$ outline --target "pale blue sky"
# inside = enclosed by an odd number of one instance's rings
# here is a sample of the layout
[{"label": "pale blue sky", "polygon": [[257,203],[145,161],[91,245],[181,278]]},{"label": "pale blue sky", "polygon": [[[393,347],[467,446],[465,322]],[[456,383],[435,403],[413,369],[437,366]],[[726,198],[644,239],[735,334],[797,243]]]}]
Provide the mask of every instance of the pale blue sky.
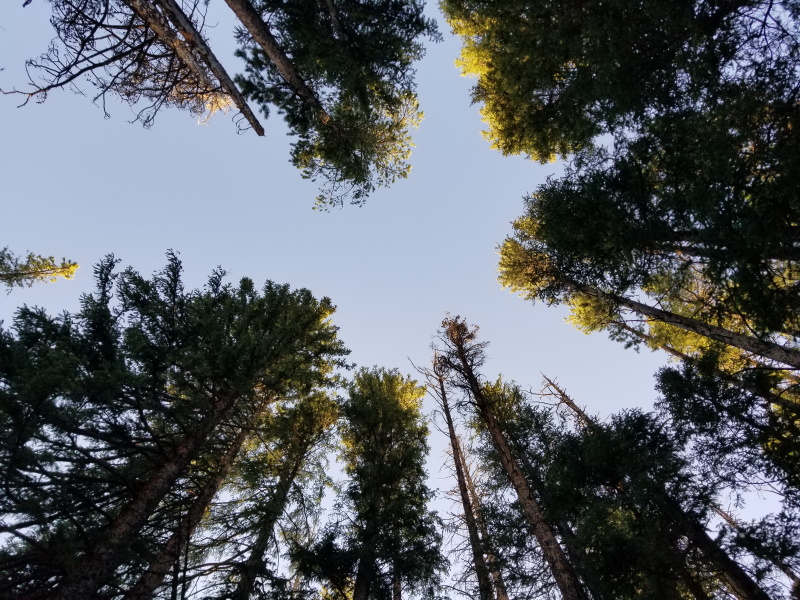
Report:
[{"label": "pale blue sky", "polygon": [[[188,114],[170,110],[159,115],[151,131],[127,122],[133,117],[129,107],[110,99],[108,121],[90,100],[65,91],[53,92],[44,104],[15,108],[20,98],[0,95],[0,247],[72,258],[82,264],[75,280],[0,293],[0,317],[8,325],[17,305],[38,304],[53,312],[76,309],[79,294],[92,289],[92,265],[109,252],[146,275],[162,265],[167,248],[178,250],[185,265],[187,287],[199,287],[216,265],[226,268],[233,280],[249,275],[258,284],[269,278],[331,297],[338,308],[335,320],[356,364],[395,367],[411,374],[409,359],[422,366],[430,361],[429,347],[444,313],[459,314],[481,327],[483,338],[491,342],[485,373],[490,378],[499,373],[538,389],[541,371],[556,379],[591,412],[608,413],[626,407],[651,404],[654,397],[652,373],[666,360],[662,355],[628,350],[598,334],[587,337],[564,322],[564,309],[532,305],[502,289],[496,281],[497,246],[510,231],[510,222],[523,211],[521,197],[559,168],[557,164],[538,165],[519,157],[501,157],[482,137],[478,110],[469,100],[470,81],[461,77],[454,64],[460,46],[437,14],[446,42],[430,46],[418,70],[419,95],[426,118],[416,134],[411,177],[373,195],[364,208],[346,207],[328,214],[311,211],[316,188],[288,163],[288,140],[278,115],[266,122],[267,136],[237,135],[229,116],[218,116],[201,126]],[[0,88],[25,87],[24,59],[43,53],[51,36],[48,2],[37,0],[23,10],[21,0],[5,0],[0,6]],[[222,2],[212,2],[208,22],[219,24],[211,36],[212,46],[231,73],[240,70],[233,55],[232,23]]]}]

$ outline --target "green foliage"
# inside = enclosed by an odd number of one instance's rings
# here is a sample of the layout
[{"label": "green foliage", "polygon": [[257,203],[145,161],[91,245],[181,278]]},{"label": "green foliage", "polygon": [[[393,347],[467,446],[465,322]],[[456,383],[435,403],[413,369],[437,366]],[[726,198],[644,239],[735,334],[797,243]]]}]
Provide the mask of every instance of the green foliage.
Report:
[{"label": "green foliage", "polygon": [[349,593],[366,598],[381,598],[399,584],[410,593],[427,598],[433,597],[446,562],[440,552],[441,536],[441,519],[426,506],[434,495],[425,484],[428,429],[420,413],[424,389],[398,372],[375,369],[362,369],[357,373],[341,408],[342,415],[340,452],[348,478],[342,501],[350,525],[333,525],[311,551],[296,553],[302,571],[325,584],[334,598],[346,597]]},{"label": "green foliage", "polygon": [[59,264],[54,257],[48,257],[28,253],[24,258],[9,251],[8,246],[0,250],[0,284],[5,285],[9,288],[31,286],[36,282],[43,281],[55,281],[60,277],[71,279],[78,267],[77,263],[63,258]]},{"label": "green foliage", "polygon": [[484,0],[446,0],[441,5],[454,32],[462,37],[463,45],[460,64],[464,73],[479,77],[472,98],[483,104],[482,113],[490,129],[485,134],[503,154],[525,153],[541,162],[587,148],[598,134],[636,128],[656,115],[666,115],[688,110],[721,107],[741,115],[751,114],[754,100],[767,108],[775,97],[789,106],[794,105],[795,81],[798,70],[796,6],[791,2],[730,1],[671,2],[622,0],[582,2],[538,1],[491,2]]},{"label": "green foliage", "polygon": [[[39,309],[22,308],[16,315],[13,331],[2,332],[3,363],[0,390],[0,425],[5,433],[0,444],[0,471],[5,491],[1,506],[7,537],[2,553],[0,583],[3,595],[51,594],[63,579],[74,576],[98,545],[106,543],[105,533],[125,507],[144,501],[152,508],[145,521],[135,527],[136,541],[121,548],[110,546],[116,568],[115,585],[124,586],[155,552],[181,511],[181,498],[221,455],[239,431],[250,429],[266,406],[282,397],[307,394],[333,383],[332,370],[346,353],[329,318],[334,309],[328,299],[316,300],[309,292],[267,282],[261,292],[246,278],[236,287],[223,283],[223,272],[215,272],[204,289],[188,292],[182,287],[180,262],[172,252],[165,268],[147,280],[131,269],[115,274],[115,258],[109,257],[96,267],[97,292],[83,297],[81,311],[52,318]],[[154,475],[169,467],[175,475],[143,498]]]},{"label": "green foliage", "polygon": [[434,21],[423,17],[423,2],[374,2],[317,0],[313,2],[293,3],[264,0],[256,5],[294,67],[315,95],[320,106],[309,106],[283,78],[276,67],[246,33],[239,31],[240,49],[237,53],[247,61],[246,74],[236,79],[245,95],[257,101],[266,115],[273,106],[283,114],[292,134],[299,137],[292,150],[292,162],[303,171],[304,177],[325,182],[316,207],[326,209],[342,204],[348,198],[352,204],[361,204],[376,187],[387,186],[398,178],[405,178],[411,170],[408,161],[412,145],[409,130],[417,126],[421,118],[415,93],[413,62],[423,57],[424,49],[418,39],[423,36],[439,39]]}]

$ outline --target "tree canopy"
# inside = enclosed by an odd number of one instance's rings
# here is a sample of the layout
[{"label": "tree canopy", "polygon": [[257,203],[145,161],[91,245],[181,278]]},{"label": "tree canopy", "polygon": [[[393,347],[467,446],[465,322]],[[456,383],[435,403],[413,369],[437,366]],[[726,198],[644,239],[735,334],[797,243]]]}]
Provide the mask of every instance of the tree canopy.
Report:
[{"label": "tree canopy", "polygon": [[240,56],[246,60],[246,73],[233,79],[208,45],[204,5],[192,0],[80,0],[50,0],[56,37],[45,54],[29,62],[32,90],[15,92],[43,100],[50,91],[69,85],[79,90],[81,81],[87,78],[107,114],[106,97],[109,93],[132,105],[143,125],[151,126],[160,108],[174,106],[206,117],[234,106],[248,126],[263,136],[265,132],[244,98],[255,100],[267,118],[273,108],[283,115],[291,134],[296,137],[291,150],[292,162],[302,170],[303,177],[321,181],[322,189],[316,207],[327,208],[349,202],[360,205],[372,191],[409,175],[411,146],[410,130],[423,118],[416,99],[413,64],[425,54],[420,38],[440,39],[435,22],[422,14],[423,2],[319,1],[298,3],[226,0],[241,24],[236,31]]}]

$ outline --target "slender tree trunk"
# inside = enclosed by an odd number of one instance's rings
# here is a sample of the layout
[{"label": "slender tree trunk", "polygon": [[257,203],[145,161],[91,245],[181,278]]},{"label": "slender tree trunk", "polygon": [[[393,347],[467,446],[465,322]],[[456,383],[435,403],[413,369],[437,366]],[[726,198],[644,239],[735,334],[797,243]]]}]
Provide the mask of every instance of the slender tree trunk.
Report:
[{"label": "slender tree trunk", "polygon": [[520,506],[527,521],[531,532],[539,544],[543,555],[551,570],[564,600],[589,600],[582,584],[557,539],[552,527],[547,521],[541,508],[525,478],[519,465],[492,411],[490,403],[483,393],[465,346],[467,342],[465,331],[461,331],[459,325],[467,326],[453,319],[447,331],[455,356],[454,366],[463,380],[477,406],[480,415],[488,431],[503,468],[506,472],[516,492]]},{"label": "slender tree trunk", "polygon": [[493,600],[492,586],[486,562],[484,556],[483,548],[473,504],[471,500],[465,474],[465,465],[458,438],[455,431],[443,379],[438,377],[439,394],[448,429],[458,486],[462,502],[473,558],[474,567],[478,582],[480,600]]},{"label": "slender tree trunk", "polygon": [[371,560],[366,557],[362,557],[359,562],[353,592],[353,600],[369,600],[369,594],[374,577],[374,566]]},{"label": "slender tree trunk", "polygon": [[[793,594],[796,597],[800,596],[800,578],[788,564],[779,559],[767,558],[782,572],[783,572],[792,583]],[[717,505],[713,505],[712,508],[725,522],[735,530],[741,533],[745,530],[740,523],[732,516]]]},{"label": "slender tree trunk", "polygon": [[249,0],[225,0],[228,5],[256,42],[261,48],[286,82],[320,120],[324,124],[329,124],[332,120],[314,92],[306,83],[280,45],[259,13],[253,6]]},{"label": "slender tree trunk", "polygon": [[263,572],[264,557],[274,533],[275,526],[286,505],[291,488],[302,465],[308,450],[307,444],[293,457],[288,457],[285,466],[281,470],[276,488],[263,512],[263,518],[259,526],[259,532],[251,549],[248,559],[237,568],[240,577],[236,589],[231,597],[234,600],[247,600],[252,596],[257,577]]},{"label": "slender tree trunk", "polygon": [[754,337],[732,331],[692,318],[661,309],[621,296],[607,292],[588,286],[576,285],[576,290],[584,294],[612,302],[652,319],[676,326],[756,355],[800,369],[800,350],[784,347],[772,342],[764,341]]},{"label": "slender tree trunk", "polygon": [[146,600],[152,598],[156,589],[161,585],[171,566],[177,563],[180,557],[181,544],[187,544],[196,528],[202,519],[211,502],[226,478],[246,438],[246,433],[242,430],[231,444],[219,463],[215,473],[200,489],[188,510],[181,519],[176,530],[163,546],[159,554],[132,589],[125,595],[124,600]]},{"label": "slender tree trunk", "polygon": [[[174,0],[127,0],[130,7],[156,35],[161,43],[175,51],[181,60],[210,91],[218,88],[207,75],[205,69],[196,61],[193,51],[198,54],[218,80],[220,85],[258,135],[264,137],[264,129],[247,104],[235,84],[202,37]],[[185,39],[180,40],[173,30],[155,6],[159,5]]]},{"label": "slender tree trunk", "polygon": [[94,546],[65,578],[55,592],[52,600],[83,600],[94,597],[97,591],[108,582],[121,562],[123,550],[127,547],[176,481],[185,471],[234,402],[233,397],[224,397],[216,400],[210,416],[193,433],[182,440],[163,463],[156,468],[149,479],[145,482],[111,522],[97,536]]},{"label": "slender tree trunk", "polygon": [[[668,519],[675,524],[677,530],[693,545],[697,548],[726,587],[740,600],[768,600],[769,598],[765,593],[747,574],[715,541],[710,538],[705,528],[683,510],[683,508],[663,490],[660,494],[660,503],[663,508]],[[599,427],[596,421],[579,408],[562,389],[549,379],[544,378],[561,399],[562,403],[569,407],[576,415],[583,427],[590,429]]]},{"label": "slender tree trunk", "polygon": [[402,582],[399,571],[395,567],[393,571],[392,584],[392,600],[402,600]]},{"label": "slender tree trunk", "polygon": [[483,541],[483,545],[486,549],[486,562],[492,577],[495,589],[496,600],[509,600],[509,597],[501,569],[497,561],[496,551],[492,543],[485,520],[481,513],[481,502],[472,478],[464,455],[459,444],[460,457],[462,461],[464,473],[476,520],[481,537]]},{"label": "slender tree trunk", "polygon": [[700,551],[708,565],[714,570],[719,578],[732,594],[741,600],[770,600],[768,595],[755,583],[739,564],[729,557],[709,535],[704,527],[684,511],[677,502],[664,493],[664,509],[669,519],[677,525],[688,541]]},{"label": "slender tree trunk", "polygon": [[[749,386],[745,387],[733,377],[722,371],[718,371],[719,376],[728,384],[746,391],[770,403],[794,410],[798,409],[798,403],[793,400],[785,398],[774,393],[763,391]],[[628,325],[623,321],[611,321],[610,324],[620,328],[638,337],[655,348],[661,349],[665,351],[669,354],[685,362],[691,361],[693,357],[677,350],[665,342],[659,342],[655,338]],[[787,380],[796,381],[796,377],[787,373],[785,373],[780,376]],[[756,361],[756,365],[761,364]]]}]

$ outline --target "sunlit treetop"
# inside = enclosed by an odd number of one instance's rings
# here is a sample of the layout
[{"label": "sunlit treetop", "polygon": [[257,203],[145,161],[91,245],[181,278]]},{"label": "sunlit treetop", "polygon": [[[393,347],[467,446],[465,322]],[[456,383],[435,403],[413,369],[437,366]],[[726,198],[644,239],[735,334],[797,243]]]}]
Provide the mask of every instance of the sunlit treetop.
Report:
[{"label": "sunlit treetop", "polygon": [[629,130],[656,115],[716,105],[794,103],[799,69],[797,7],[791,2],[688,0],[667,3],[654,0],[530,1],[445,0],[440,4],[454,32],[462,37],[463,47],[459,64],[464,74],[478,77],[472,100],[482,104],[482,116],[489,127],[485,134],[495,148],[506,154],[526,154],[542,163],[586,147],[599,134]]},{"label": "sunlit treetop", "polygon": [[78,264],[70,260],[62,259],[59,263],[53,256],[47,257],[28,252],[26,256],[15,255],[6,247],[0,250],[0,284],[5,285],[9,288],[31,286],[36,282],[53,282],[60,278],[71,279],[78,268]]}]

